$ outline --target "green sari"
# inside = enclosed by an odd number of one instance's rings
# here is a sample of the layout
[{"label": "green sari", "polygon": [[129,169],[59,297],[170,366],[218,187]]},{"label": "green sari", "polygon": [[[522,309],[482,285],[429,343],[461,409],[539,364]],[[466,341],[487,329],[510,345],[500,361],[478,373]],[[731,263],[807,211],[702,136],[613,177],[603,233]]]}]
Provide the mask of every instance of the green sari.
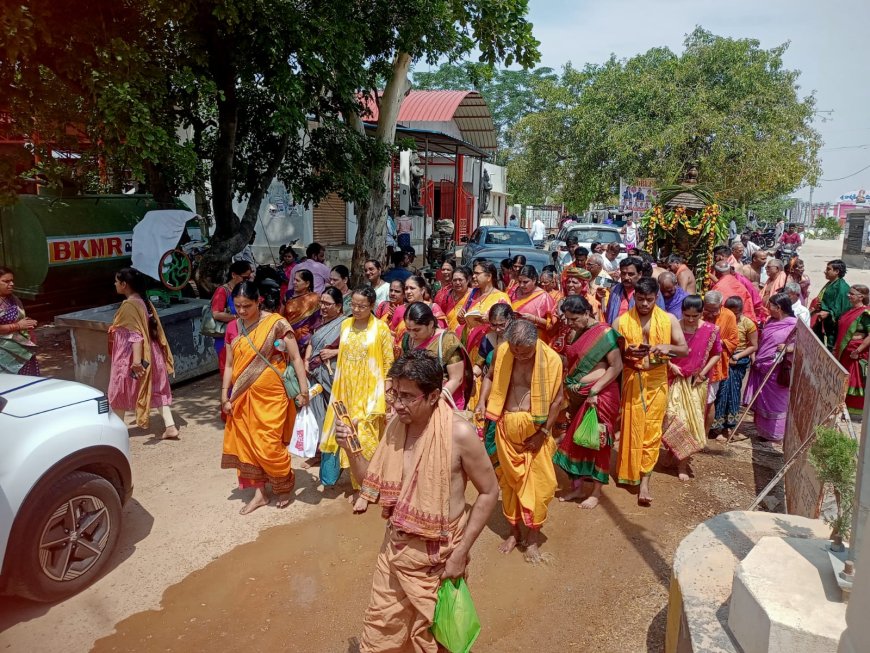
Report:
[{"label": "green sari", "polygon": [[[829,351],[833,351],[837,339],[838,325],[840,317],[851,309],[851,305],[848,299],[849,285],[844,279],[838,278],[833,281],[829,281],[821,290],[818,296],[812,303],[810,308],[813,313],[813,330]],[[823,319],[816,314],[817,310],[829,313],[827,317]]]}]

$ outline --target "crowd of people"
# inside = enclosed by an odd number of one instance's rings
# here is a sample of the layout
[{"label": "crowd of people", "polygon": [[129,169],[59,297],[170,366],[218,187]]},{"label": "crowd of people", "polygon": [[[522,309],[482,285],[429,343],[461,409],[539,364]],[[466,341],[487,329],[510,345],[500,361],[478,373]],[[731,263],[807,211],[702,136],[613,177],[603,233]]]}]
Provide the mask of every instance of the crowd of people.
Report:
[{"label": "crowd of people", "polygon": [[[653,504],[651,477],[662,453],[682,481],[692,479],[691,459],[712,440],[728,440],[745,406],[751,403],[759,438],[774,443],[783,440],[789,394],[789,363],[797,321],[804,320],[849,372],[848,407],[861,409],[870,341],[870,289],[845,282],[846,265],[838,259],[826,264],[826,283],[809,305],[810,285],[799,257],[785,263],[760,249],[750,254],[740,241],[715,249],[706,292],[685,259],[675,254],[660,262],[639,249],[621,256],[619,245],[592,244],[591,251],[570,241],[571,263],[537,270],[521,254],[496,265],[478,258],[467,267],[448,257],[431,282],[413,267],[414,257],[406,246],[393,252],[390,267],[375,259],[364,263],[365,284],[352,288],[347,266],[327,266],[324,246],[309,244],[303,257],[282,249],[282,284],[258,284],[256,267],[245,259],[235,260],[210,301],[221,380],[219,403],[225,426],[221,467],[236,470],[240,487],[254,491],[240,512],[244,515],[271,503],[267,484],[279,509],[290,504],[295,478],[288,448],[298,413],[309,408],[318,426],[318,450],[302,467],[317,471],[323,486],[334,486],[348,473],[355,513],[379,502],[391,523],[378,560],[361,650],[400,649],[409,639],[428,651],[434,596],[441,578],[462,576],[470,548],[499,500],[510,531],[500,548],[506,554],[520,546],[527,561],[541,561],[541,533],[553,497],[594,510],[611,480],[635,490],[640,507]],[[160,410],[167,440],[180,437],[170,409],[173,358],[141,273],[127,267],[116,274],[115,290],[124,297],[110,330],[113,340],[109,401],[116,413],[134,412],[138,426],[147,426],[151,408]],[[0,267],[0,371],[38,375],[31,332],[35,326],[14,295],[14,272]],[[471,512],[465,510],[464,488],[469,479],[479,493]]]}]

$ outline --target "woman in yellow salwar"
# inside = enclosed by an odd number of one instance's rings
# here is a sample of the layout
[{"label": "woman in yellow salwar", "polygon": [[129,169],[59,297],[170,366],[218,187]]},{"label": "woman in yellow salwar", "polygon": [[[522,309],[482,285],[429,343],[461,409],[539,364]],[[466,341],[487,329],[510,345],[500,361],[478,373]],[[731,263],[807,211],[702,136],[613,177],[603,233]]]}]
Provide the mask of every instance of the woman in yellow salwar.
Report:
[{"label": "woman in yellow salwar", "polygon": [[[387,373],[394,359],[394,339],[387,325],[372,315],[376,297],[371,287],[363,287],[354,291],[351,304],[352,317],[345,319],[341,326],[340,341],[330,403],[324,420],[321,452],[320,480],[324,486],[336,485],[342,470],[351,466],[347,453],[339,449],[335,436],[335,401],[343,401],[351,420],[355,422],[362,449],[358,454],[370,460],[380,440],[385,424],[386,408],[385,393],[388,388]],[[361,479],[351,477],[353,487],[358,490]]]},{"label": "woman in yellow salwar", "polygon": [[279,315],[261,310],[259,289],[253,282],[245,281],[235,287],[232,296],[239,319],[228,327],[226,337],[227,360],[221,386],[221,406],[227,416],[221,468],[237,470],[240,489],[254,488],[254,496],[239,512],[244,515],[268,504],[269,500],[265,493],[265,484],[270,483],[280,509],[289,505],[294,482],[288,449],[296,413],[295,403],[288,398],[281,375],[289,364],[293,366],[301,388],[295,400],[300,407],[308,405],[308,384],[303,362],[290,324]]}]

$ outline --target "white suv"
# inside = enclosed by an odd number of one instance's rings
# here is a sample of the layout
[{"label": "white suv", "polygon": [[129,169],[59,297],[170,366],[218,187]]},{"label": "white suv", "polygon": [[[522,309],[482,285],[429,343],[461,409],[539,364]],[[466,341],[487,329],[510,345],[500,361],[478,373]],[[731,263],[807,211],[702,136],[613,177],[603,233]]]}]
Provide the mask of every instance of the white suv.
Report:
[{"label": "white suv", "polygon": [[54,379],[0,374],[0,561],[0,591],[40,601],[55,601],[76,593],[94,581],[106,568],[120,535],[122,506],[132,495],[132,484],[128,434],[125,424],[110,411],[108,401],[102,392],[82,384]]}]

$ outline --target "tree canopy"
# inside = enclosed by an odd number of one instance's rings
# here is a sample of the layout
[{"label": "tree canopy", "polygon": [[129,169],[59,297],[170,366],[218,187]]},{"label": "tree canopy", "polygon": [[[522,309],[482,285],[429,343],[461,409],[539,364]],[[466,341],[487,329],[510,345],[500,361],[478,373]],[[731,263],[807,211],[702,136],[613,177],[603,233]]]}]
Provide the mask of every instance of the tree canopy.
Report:
[{"label": "tree canopy", "polygon": [[[527,19],[527,0],[421,0],[412,6],[385,0],[124,0],[111,3],[76,3],[66,1],[7,4],[0,6],[0,26],[5,37],[0,46],[0,84],[10,89],[7,124],[42,155],[44,174],[70,175],[69,166],[52,166],[51,149],[75,132],[80,167],[90,174],[100,165],[119,174],[105,176],[116,183],[126,175],[142,179],[157,198],[166,201],[182,190],[197,189],[204,195],[207,180],[216,230],[204,267],[209,278],[220,278],[223,265],[249,241],[263,195],[274,176],[283,181],[301,202],[316,202],[332,191],[358,204],[360,237],[369,237],[356,258],[379,255],[384,249],[384,174],[395,137],[395,119],[406,86],[408,66],[417,61],[457,60],[477,49],[481,62],[533,65],[539,54]],[[382,104],[376,138],[367,138],[361,124],[368,111],[362,97]],[[248,198],[248,208],[242,216],[233,212],[233,199]]]},{"label": "tree canopy", "polygon": [[799,97],[798,72],[784,68],[782,58],[788,44],[765,50],[757,40],[724,38],[698,28],[686,38],[684,52],[679,55],[660,47],[623,61],[612,57],[604,64],[591,64],[579,70],[567,65],[557,80],[543,80],[537,87],[543,105],[540,111],[523,117],[514,128],[514,145],[509,154],[509,180],[519,201],[534,202],[557,199],[575,210],[582,210],[588,202],[606,200],[619,178],[654,177],[664,185],[677,181],[689,161],[698,165],[702,182],[716,190],[719,197],[745,206],[757,199],[786,194],[805,183],[813,183],[819,173],[820,136],[812,126],[815,102],[813,95]]}]

